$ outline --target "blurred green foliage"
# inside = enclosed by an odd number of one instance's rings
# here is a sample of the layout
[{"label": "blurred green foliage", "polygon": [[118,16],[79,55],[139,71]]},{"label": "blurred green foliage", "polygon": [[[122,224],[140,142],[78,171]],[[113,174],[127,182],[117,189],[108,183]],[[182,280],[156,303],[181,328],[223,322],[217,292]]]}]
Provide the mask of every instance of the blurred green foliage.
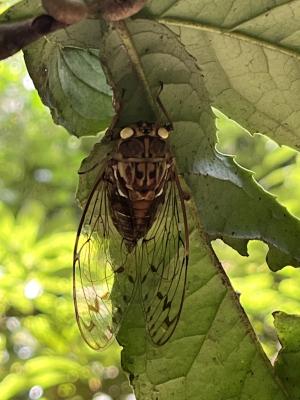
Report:
[{"label": "blurred green foliage", "polygon": [[[119,349],[117,345],[111,347],[103,353],[97,353],[88,349],[80,337],[74,318],[71,289],[71,261],[76,228],[80,214],[74,200],[77,178],[77,169],[96,139],[90,138],[79,140],[68,135],[65,130],[54,125],[48,111],[41,103],[25,70],[21,57],[17,56],[0,64],[0,124],[1,128],[0,149],[0,269],[0,384],[1,400],[49,399],[89,400],[133,399],[125,377],[119,368]],[[214,247],[232,281],[235,290],[241,293],[241,300],[268,355],[273,358],[279,348],[272,322],[272,311],[281,310],[291,313],[300,313],[300,271],[288,267],[275,274],[269,271],[265,262],[266,246],[258,241],[249,244],[249,258],[242,257],[220,241],[215,241]],[[239,126],[222,117],[218,122],[220,142],[218,148],[225,153],[236,154],[237,162],[254,171],[256,178],[265,189],[271,191],[295,216],[300,216],[299,192],[300,160],[296,152],[285,147],[281,148],[260,134],[252,137]]]},{"label": "blurred green foliage", "polygon": [[119,364],[119,348],[116,344],[103,353],[97,353],[89,349],[82,340],[75,322],[71,292],[72,256],[75,233],[80,214],[74,199],[77,182],[77,171],[82,160],[96,139],[87,137],[81,141],[68,135],[65,130],[54,125],[48,111],[41,103],[26,72],[21,55],[0,64],[0,123],[1,129],[0,150],[0,318],[0,400],[55,399],[90,400],[129,399],[128,395],[131,391]]}]

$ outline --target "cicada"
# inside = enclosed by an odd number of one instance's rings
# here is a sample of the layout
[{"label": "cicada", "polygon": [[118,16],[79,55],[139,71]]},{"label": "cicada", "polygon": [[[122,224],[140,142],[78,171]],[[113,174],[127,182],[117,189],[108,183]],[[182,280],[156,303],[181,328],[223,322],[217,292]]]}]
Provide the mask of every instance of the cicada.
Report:
[{"label": "cicada", "polygon": [[115,337],[133,298],[137,295],[142,308],[149,337],[155,345],[165,344],[173,333],[178,322],[183,304],[187,272],[189,245],[189,239],[185,200],[185,194],[182,189],[168,140],[173,130],[172,124],[161,124],[146,122],[139,122],[119,129],[114,132],[115,146],[102,167],[86,202],[78,230],[74,252],[73,275],[73,290],[76,318],[81,334],[88,345],[97,350],[105,348]]}]

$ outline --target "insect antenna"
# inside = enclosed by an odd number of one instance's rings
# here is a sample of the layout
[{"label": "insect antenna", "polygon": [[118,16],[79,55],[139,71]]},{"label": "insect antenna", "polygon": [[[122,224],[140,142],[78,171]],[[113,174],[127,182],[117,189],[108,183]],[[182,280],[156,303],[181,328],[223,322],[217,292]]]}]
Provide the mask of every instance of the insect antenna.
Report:
[{"label": "insect antenna", "polygon": [[160,108],[166,119],[167,120],[169,129],[171,130],[175,129],[173,127],[173,124],[169,115],[167,111],[160,98],[160,95],[163,89],[164,84],[162,83],[164,82],[160,81],[160,86],[158,92],[156,96],[156,100]]}]

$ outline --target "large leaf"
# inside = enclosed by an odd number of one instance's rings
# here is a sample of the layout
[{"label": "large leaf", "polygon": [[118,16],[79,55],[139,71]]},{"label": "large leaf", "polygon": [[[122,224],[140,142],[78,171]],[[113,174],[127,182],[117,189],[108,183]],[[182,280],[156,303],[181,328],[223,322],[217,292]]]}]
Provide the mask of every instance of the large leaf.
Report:
[{"label": "large leaf", "polygon": [[[267,259],[270,267],[275,270],[288,264],[300,266],[300,253],[298,244],[300,237],[300,222],[288,213],[286,209],[278,204],[273,196],[264,191],[254,180],[250,172],[243,169],[230,158],[214,152],[213,144],[216,140],[214,129],[208,118],[210,111],[208,99],[203,88],[197,100],[194,88],[199,84],[200,74],[196,66],[190,77],[187,72],[190,68],[188,60],[179,67],[181,74],[177,74],[173,61],[174,53],[170,57],[166,52],[153,54],[150,49],[151,37],[159,28],[158,24],[155,29],[145,28],[143,33],[137,39],[145,54],[140,56],[140,60],[136,59],[135,48],[136,44],[131,43],[130,32],[124,40],[132,63],[142,63],[136,67],[140,81],[150,85],[155,80],[153,69],[148,73],[142,71],[144,66],[156,61],[157,69],[162,65],[168,63],[170,70],[162,68],[157,73],[157,81],[161,80],[165,83],[162,98],[175,125],[176,131],[173,143],[173,149],[180,167],[180,171],[185,177],[196,200],[206,230],[212,238],[221,237],[242,254],[247,255],[247,243],[249,239],[260,239],[267,243],[270,249]],[[118,53],[117,45],[112,41],[102,47],[101,53],[104,65],[115,59],[114,72],[118,76],[111,83],[113,87],[116,81],[125,91],[124,99],[125,105],[120,114],[120,123],[125,124],[134,120],[152,118],[149,112],[150,106],[144,107],[141,97],[147,99],[147,88],[144,94],[135,79],[123,66],[129,63],[127,55],[121,57]],[[137,20],[130,25],[134,31],[134,26],[152,26],[149,22]],[[163,46],[173,46],[168,43],[171,32],[165,31]],[[176,85],[169,84],[173,81],[176,80]],[[109,77],[113,72],[107,71]],[[121,32],[121,36],[127,33]],[[201,105],[201,111],[197,108]]]},{"label": "large leaf", "polygon": [[[253,180],[252,176],[235,164],[231,158],[215,154],[213,147],[216,140],[214,129],[207,125],[204,130],[197,122],[200,100],[194,97],[194,101],[187,101],[185,93],[186,75],[182,74],[177,85],[170,90],[169,79],[169,69],[173,70],[173,61],[162,52],[156,56],[156,65],[160,70],[160,74],[151,89],[143,89],[136,81],[136,76],[124,73],[124,77],[117,82],[111,81],[113,87],[125,90],[123,101],[125,105],[121,111],[120,122],[125,123],[140,119],[153,119],[154,97],[158,90],[159,80],[165,82],[162,97],[167,104],[168,111],[178,128],[176,135],[178,142],[174,147],[178,162],[187,166],[181,172],[186,173],[186,177],[196,198],[205,228],[212,238],[220,237],[243,254],[247,254],[247,243],[249,239],[260,239],[267,243],[270,249],[267,260],[271,268],[275,270],[288,264],[299,266],[300,252],[298,245],[300,234],[299,221],[293,217]],[[26,54],[27,65],[45,103],[50,105],[55,121],[62,124],[77,135],[89,134],[105,127],[110,119],[112,112],[104,75],[97,63],[96,48],[101,47],[102,61],[104,66],[110,58],[114,58],[114,43],[108,46],[101,42],[101,29],[98,22],[85,22],[52,35],[47,42],[43,40],[30,47]],[[137,63],[134,46],[130,44],[130,35],[124,39],[132,61],[128,57],[116,60],[120,68],[131,63]],[[150,80],[137,65],[136,72],[140,82]],[[200,117],[204,119],[210,113],[208,99],[207,104]],[[201,71],[195,70],[192,78],[194,82],[201,78]],[[140,101],[141,97],[147,99],[147,107]],[[44,76],[43,65],[47,65],[46,80]],[[145,49],[150,39],[145,37]],[[36,61],[42,58],[42,64]],[[208,78],[205,72],[204,79]],[[94,90],[93,85],[99,89]]]},{"label": "large leaf", "polygon": [[298,0],[282,0],[278,1],[268,0],[254,2],[250,1],[238,1],[234,2],[202,0],[196,2],[192,0],[152,0],[143,15],[156,20],[167,25],[180,35],[180,39],[190,53],[197,59],[198,65],[202,67],[205,83],[213,103],[216,107],[251,131],[264,133],[279,143],[299,148],[300,103],[299,68],[299,54],[300,44],[299,27],[300,9]]},{"label": "large leaf", "polygon": [[133,304],[118,339],[124,347],[122,354],[122,367],[128,371],[138,400],[158,399],[191,400],[205,399],[210,400],[240,399],[251,400],[286,399],[286,397],[279,384],[269,363],[262,351],[242,310],[237,304],[237,299],[225,275],[198,232],[194,231],[191,235],[191,256],[189,266],[189,275],[186,296],[181,319],[173,337],[164,347],[158,348],[152,345],[147,338],[138,300]]},{"label": "large leaf", "polygon": [[[131,305],[118,339],[124,347],[122,356],[123,366],[129,373],[138,399],[194,399],[205,398],[210,400],[231,398],[256,399],[284,399],[285,395],[273,374],[272,368],[262,351],[228,281],[211,248],[207,244],[201,228],[196,222],[199,218],[196,210],[192,205],[188,207],[191,245],[187,289],[182,316],[174,335],[165,346],[158,348],[152,345],[147,337],[144,321],[138,297]],[[165,82],[161,98],[175,125],[175,131],[171,141],[180,172],[186,174],[188,183],[192,182],[188,175],[198,177],[195,173],[200,161],[207,171],[221,179],[222,168],[217,169],[223,162],[214,152],[215,133],[214,118],[210,108],[208,96],[195,61],[185,50],[173,33],[156,22],[137,20],[129,24],[117,24],[115,29],[103,30],[101,59],[116,93],[123,91],[123,108],[120,112],[119,126],[140,119],[164,118],[156,108],[155,97],[160,81]],[[97,173],[97,167],[106,156],[109,146],[103,143],[96,146],[91,155],[84,163],[81,171],[91,171],[92,177],[87,173],[82,176],[79,197],[83,204]]]},{"label": "large leaf", "polygon": [[[166,345],[158,348],[150,343],[147,335],[139,297],[132,302],[118,338],[123,347],[122,360],[123,367],[130,375],[131,383],[134,387],[137,399],[153,399],[153,395],[160,399],[186,399],[190,400],[202,398],[210,400],[219,400],[231,398],[250,400],[286,399],[285,395],[280,386],[269,362],[264,355],[248,321],[228,280],[201,231],[201,227],[193,225],[199,218],[193,206],[188,206],[191,244],[187,288],[183,310],[180,321],[174,335]],[[92,153],[83,163],[81,171],[91,171],[81,176],[78,197],[83,204],[88,196],[89,190],[101,168],[101,160],[105,159],[113,144],[100,143],[96,145]]]},{"label": "large leaf", "polygon": [[234,7],[222,1],[212,3],[208,0],[193,1],[152,0],[146,9],[141,12],[149,18],[154,18],[175,30],[190,53],[194,55],[203,70],[205,82],[214,105],[239,122],[251,131],[265,133],[281,144],[286,144],[298,148],[299,104],[300,100],[298,82],[299,37],[297,19],[299,15],[298,3],[292,0],[275,2],[267,0],[253,4],[241,2],[235,3]]},{"label": "large leaf", "polygon": [[25,52],[25,58],[28,70],[35,84],[44,103],[50,107],[54,121],[66,127],[69,131],[78,136],[96,133],[108,125],[113,113],[110,88],[107,84],[98,59],[98,49],[100,45],[99,32],[99,23],[84,22],[73,26],[66,30],[60,31],[38,41],[29,47]]}]

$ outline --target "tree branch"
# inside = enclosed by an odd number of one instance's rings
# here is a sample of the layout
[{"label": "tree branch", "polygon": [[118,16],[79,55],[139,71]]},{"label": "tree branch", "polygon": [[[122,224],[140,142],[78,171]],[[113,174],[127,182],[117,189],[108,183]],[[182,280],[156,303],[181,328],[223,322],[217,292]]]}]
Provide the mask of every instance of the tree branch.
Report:
[{"label": "tree branch", "polygon": [[86,3],[80,0],[43,0],[42,3],[44,8],[48,14],[43,15],[25,20],[0,24],[0,60],[9,57],[41,37],[60,29],[64,28],[85,18],[102,18],[108,21],[118,21],[129,17],[140,11],[147,2],[147,0],[92,0]]},{"label": "tree branch", "polygon": [[7,58],[14,54],[29,44],[45,35],[67,26],[66,24],[57,21],[52,17],[48,15],[42,15],[32,19],[8,23],[0,24],[0,60]]}]

